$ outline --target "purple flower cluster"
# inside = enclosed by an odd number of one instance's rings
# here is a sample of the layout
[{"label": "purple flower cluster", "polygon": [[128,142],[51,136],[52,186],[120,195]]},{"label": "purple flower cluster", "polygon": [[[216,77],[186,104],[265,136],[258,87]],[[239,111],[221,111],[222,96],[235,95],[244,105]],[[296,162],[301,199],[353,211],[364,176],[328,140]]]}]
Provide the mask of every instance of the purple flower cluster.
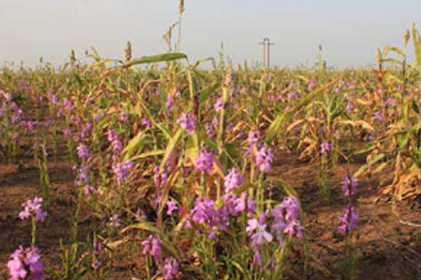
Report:
[{"label": "purple flower cluster", "polygon": [[80,144],[77,148],[77,153],[79,158],[81,159],[85,158],[89,158],[91,155],[90,149],[85,145],[84,144]]},{"label": "purple flower cluster", "polygon": [[113,214],[109,219],[109,225],[115,228],[117,228],[121,226],[121,221],[120,216],[117,212],[117,214]]},{"label": "purple flower cluster", "polygon": [[190,220],[201,226],[207,225],[209,230],[208,234],[208,238],[213,239],[215,238],[218,231],[221,232],[228,230],[229,220],[230,216],[237,216],[241,213],[247,213],[248,217],[255,214],[256,203],[248,196],[246,192],[243,192],[239,197],[233,193],[228,193],[223,196],[224,205],[222,207],[218,207],[215,205],[215,201],[206,197],[198,197],[195,202],[190,214]]},{"label": "purple flower cluster", "polygon": [[321,145],[320,143],[320,152],[323,153],[324,153],[331,150],[332,148],[331,142],[330,144],[328,141],[323,141]]},{"label": "purple flower cluster", "polygon": [[248,137],[248,141],[250,145],[252,145],[256,143],[259,143],[261,141],[262,137],[261,133],[257,130],[253,130],[249,132]]},{"label": "purple flower cluster", "polygon": [[141,122],[142,125],[147,128],[151,128],[152,127],[152,123],[150,119],[146,117],[144,117]]},{"label": "purple flower cluster", "polygon": [[41,256],[37,247],[23,248],[21,245],[12,255],[11,253],[10,259],[7,264],[11,278],[8,280],[18,280],[22,279],[31,280],[38,280],[42,279],[44,275],[43,268],[43,264],[40,260]]},{"label": "purple flower cluster", "polygon": [[206,134],[210,137],[214,136],[219,125],[219,120],[216,116],[212,121],[213,122],[207,123],[205,124],[205,128]]},{"label": "purple flower cluster", "polygon": [[274,159],[274,154],[272,149],[266,146],[262,146],[258,151],[256,155],[256,165],[260,171],[265,172],[267,172],[271,170],[273,161]]},{"label": "purple flower cluster", "polygon": [[249,235],[251,239],[251,244],[252,248],[258,248],[265,240],[270,243],[273,239],[273,235],[269,232],[266,229],[267,226],[266,221],[266,216],[264,212],[262,212],[259,217],[259,219],[249,219],[247,223],[246,231]]},{"label": "purple flower cluster", "polygon": [[121,140],[120,141],[119,136],[115,130],[108,130],[107,135],[107,139],[111,144],[113,152],[113,159],[116,160],[121,152],[123,151],[123,144]]},{"label": "purple flower cluster", "polygon": [[167,204],[166,202],[167,210],[166,214],[168,215],[171,215],[173,211],[175,211],[179,209],[179,208],[176,201],[172,200],[168,200]]},{"label": "purple flower cluster", "polygon": [[212,219],[212,218],[215,214],[214,203],[214,201],[206,197],[198,197],[195,202],[194,206],[191,212],[191,217],[192,221],[200,225],[205,223],[209,223]]},{"label": "purple flower cluster", "polygon": [[22,204],[22,207],[25,209],[19,213],[19,218],[22,220],[28,219],[31,216],[35,218],[35,221],[39,221],[43,222],[44,221],[46,216],[47,216],[47,212],[42,210],[42,203],[43,199],[39,197],[35,197],[33,200],[29,200]]},{"label": "purple flower cluster", "polygon": [[224,98],[220,97],[215,101],[214,108],[216,112],[220,112],[222,110],[223,106],[223,99]]},{"label": "purple flower cluster", "polygon": [[[302,227],[298,219],[299,211],[299,201],[293,196],[291,195],[286,197],[280,205],[271,211],[261,212],[258,219],[256,218],[250,218],[248,221],[246,231],[250,239],[250,246],[254,251],[253,264],[259,264],[263,261],[260,252],[259,247],[265,244],[270,243],[275,240],[278,242],[279,246],[283,246],[285,236],[290,238],[295,237],[298,239],[302,239]],[[269,217],[272,222],[270,225],[267,221]]]},{"label": "purple flower cluster", "polygon": [[[282,231],[286,235],[290,237],[295,237],[301,240],[302,236],[302,227],[298,219],[299,213],[299,203],[298,199],[294,196],[290,195],[291,196],[286,197],[280,205],[271,212],[274,218],[273,230],[278,231]],[[282,240],[278,233],[277,238],[281,245],[282,244]]]},{"label": "purple flower cluster", "polygon": [[83,123],[79,126],[80,131],[79,135],[80,139],[84,139],[88,138],[91,134],[93,130],[93,123],[91,121],[87,121]]},{"label": "purple flower cluster", "polygon": [[358,182],[354,176],[348,176],[344,179],[342,189],[345,197],[349,197],[356,194],[358,185]]},{"label": "purple flower cluster", "polygon": [[94,256],[94,259],[91,265],[92,269],[97,270],[101,267],[102,263],[100,262],[98,258],[100,254],[103,250],[103,245],[101,241],[97,239],[95,239],[95,241],[93,243],[93,248],[92,252]]},{"label": "purple flower cluster", "polygon": [[[345,208],[343,215],[339,217],[340,224],[338,228],[339,233],[345,235],[352,232],[353,230],[357,228],[358,219],[359,217],[357,213],[356,214],[356,209],[354,205],[348,204]],[[349,198],[357,193],[358,182],[354,176],[348,175],[345,179],[343,183],[342,189],[345,197]]]},{"label": "purple flower cluster", "polygon": [[160,172],[159,167],[160,166],[155,166],[154,169],[154,182],[157,188],[158,188],[166,184],[168,179],[168,176],[166,172],[164,171]]},{"label": "purple flower cluster", "polygon": [[112,168],[117,177],[117,183],[118,185],[122,185],[123,183],[127,182],[128,178],[130,174],[131,169],[134,167],[134,163],[132,161],[128,160],[126,161],[121,163],[117,163],[112,166]]},{"label": "purple flower cluster", "polygon": [[143,246],[142,254],[151,256],[157,261],[158,261],[161,255],[162,250],[161,245],[159,240],[156,236],[152,235],[149,235],[148,238],[141,242],[142,248]]},{"label": "purple flower cluster", "polygon": [[374,113],[375,120],[376,119],[380,122],[385,122],[385,117],[379,112],[378,112]]},{"label": "purple flower cluster", "polygon": [[195,169],[198,171],[203,171],[208,173],[212,172],[214,160],[213,157],[213,152],[209,150],[206,148],[202,148],[200,151],[198,156],[196,160],[196,164]]},{"label": "purple flower cluster", "polygon": [[54,105],[58,103],[58,97],[56,96],[54,91],[50,91],[47,93],[47,97],[50,103]]},{"label": "purple flower cluster", "polygon": [[175,278],[179,271],[179,265],[178,261],[174,258],[170,257],[164,260],[163,271],[163,276],[165,280],[171,280]]},{"label": "purple flower cluster", "polygon": [[120,112],[119,116],[119,120],[123,122],[124,122],[128,121],[129,117],[129,114],[125,112]]},{"label": "purple flower cluster", "polygon": [[244,179],[239,168],[231,168],[228,173],[225,177],[224,185],[227,193],[239,187],[244,184]]},{"label": "purple flower cluster", "polygon": [[89,168],[87,165],[83,165],[77,166],[76,164],[73,168],[76,172],[77,174],[74,183],[77,186],[81,186],[88,185],[90,181],[89,174]]},{"label": "purple flower cluster", "polygon": [[358,219],[359,217],[357,213],[356,212],[355,206],[351,205],[347,205],[343,214],[339,219],[340,220],[340,224],[338,227],[338,231],[342,234],[344,235],[352,231],[357,228]]},{"label": "purple flower cluster", "polygon": [[193,113],[182,113],[180,117],[178,118],[177,123],[183,128],[187,131],[187,133],[191,134],[194,132],[195,128],[195,120],[192,114]]},{"label": "purple flower cluster", "polygon": [[67,110],[72,110],[74,107],[74,103],[70,100],[66,98],[63,101],[63,108]]}]

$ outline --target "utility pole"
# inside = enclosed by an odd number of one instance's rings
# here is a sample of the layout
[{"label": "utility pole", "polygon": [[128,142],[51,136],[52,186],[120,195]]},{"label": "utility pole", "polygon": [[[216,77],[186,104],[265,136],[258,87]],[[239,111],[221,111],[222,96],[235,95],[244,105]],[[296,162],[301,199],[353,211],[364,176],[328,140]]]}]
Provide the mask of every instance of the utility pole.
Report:
[{"label": "utility pole", "polygon": [[266,42],[264,39],[263,41],[258,44],[263,46],[263,68],[266,68]]},{"label": "utility pole", "polygon": [[259,45],[263,45],[263,67],[268,69],[269,67],[270,69],[270,47],[275,44],[269,41],[271,40],[267,37],[265,37],[262,42],[259,43]]}]

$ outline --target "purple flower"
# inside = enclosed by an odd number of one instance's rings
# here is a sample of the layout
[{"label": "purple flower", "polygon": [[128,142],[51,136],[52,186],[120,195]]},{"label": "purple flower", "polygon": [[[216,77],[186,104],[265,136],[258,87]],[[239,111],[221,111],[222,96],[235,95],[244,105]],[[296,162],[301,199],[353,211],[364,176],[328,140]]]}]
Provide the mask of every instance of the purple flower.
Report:
[{"label": "purple flower", "polygon": [[299,202],[298,200],[295,196],[291,195],[283,199],[282,204],[279,204],[277,208],[276,208],[271,212],[273,213],[275,217],[275,221],[278,220],[284,219],[289,222],[298,218],[299,212]]},{"label": "purple flower", "polygon": [[[215,134],[215,130],[218,128],[219,124],[219,119],[216,117],[215,116],[211,123],[206,125],[206,131],[209,136],[213,136]],[[230,130],[230,126],[228,126],[227,129]],[[231,123],[230,125],[232,125]]]},{"label": "purple flower", "polygon": [[266,217],[264,212],[263,211],[260,215],[259,220],[255,219],[249,219],[247,223],[246,231],[251,238],[251,244],[253,248],[256,248],[262,244],[265,239],[268,242],[272,242],[273,238],[272,234],[266,230],[267,225],[266,224]]},{"label": "purple flower", "polygon": [[274,219],[273,220],[272,229],[281,247],[283,244],[283,238],[282,233],[290,237],[294,236],[301,240],[302,236],[302,227],[298,219],[299,213],[299,208],[300,208],[298,199],[294,196],[290,195],[283,200],[281,204],[277,207],[271,211],[271,213]]},{"label": "purple flower", "polygon": [[72,129],[70,128],[65,129],[63,131],[63,135],[65,139],[68,139],[72,134]]},{"label": "purple flower", "polygon": [[85,196],[91,195],[95,195],[97,192],[97,190],[92,186],[87,184],[87,185],[84,186],[84,192]]},{"label": "purple flower", "polygon": [[51,104],[56,104],[58,103],[58,99],[56,95],[55,96],[54,91],[50,91],[47,93],[47,97]]},{"label": "purple flower", "polygon": [[287,98],[290,99],[295,99],[297,97],[297,93],[295,92],[288,92],[287,94]]},{"label": "purple flower", "polygon": [[212,123],[207,123],[205,124],[205,128],[206,134],[210,137],[211,137],[215,135],[215,128]]},{"label": "purple flower", "polygon": [[385,108],[386,107],[393,105],[394,101],[393,98],[389,97],[389,99],[388,97],[384,104]]},{"label": "purple flower", "polygon": [[254,251],[254,254],[252,263],[255,265],[260,265],[262,262],[262,257],[259,250],[258,249],[257,247]]},{"label": "purple flower", "polygon": [[96,260],[91,264],[91,266],[94,270],[98,270],[102,264],[100,261]]},{"label": "purple flower", "polygon": [[256,164],[259,170],[263,172],[267,172],[271,170],[273,161],[274,159],[274,155],[272,149],[265,146],[262,146],[258,151],[256,155]]},{"label": "purple flower", "polygon": [[143,246],[142,254],[146,255],[150,255],[156,260],[158,260],[161,254],[162,250],[159,240],[156,236],[150,235],[149,234],[148,238],[141,242],[142,248]]},{"label": "purple flower", "polygon": [[35,221],[39,221],[43,222],[44,221],[46,216],[47,216],[47,212],[42,210],[42,207],[41,209],[43,199],[39,197],[35,197],[33,200],[29,200],[22,204],[22,207],[25,209],[19,213],[19,218],[22,220],[29,218],[31,216],[35,217]]},{"label": "purple flower", "polygon": [[99,121],[101,120],[101,115],[99,113],[95,113],[93,116],[93,119],[98,122]]},{"label": "purple flower", "polygon": [[95,239],[95,241],[93,243],[93,254],[95,255],[99,255],[103,250],[103,245],[101,241],[97,239]]},{"label": "purple flower", "polygon": [[202,148],[199,153],[199,155],[196,160],[196,164],[195,169],[198,171],[203,171],[209,173],[212,171],[213,167],[214,160],[213,159],[213,152],[205,148]]},{"label": "purple flower", "polygon": [[256,213],[256,202],[245,192],[244,192],[236,199],[235,204],[235,210],[240,213],[240,212],[247,211],[247,215],[250,217]]},{"label": "purple flower", "polygon": [[170,111],[172,110],[173,102],[173,97],[172,95],[168,95],[167,97],[166,104],[167,109]]},{"label": "purple flower", "polygon": [[246,211],[248,216],[251,217],[255,215],[256,204],[254,200],[250,198],[246,192],[242,192],[239,197],[233,193],[227,193],[223,196],[224,206],[227,213],[227,214],[235,216],[245,211]]},{"label": "purple flower", "polygon": [[215,111],[218,112],[222,110],[223,106],[223,99],[224,98],[220,97],[216,100],[214,107]]},{"label": "purple flower", "polygon": [[244,179],[239,169],[240,168],[232,168],[225,177],[225,181],[224,183],[225,189],[227,193],[233,190],[242,185],[243,185],[244,181]]},{"label": "purple flower", "polygon": [[171,257],[164,259],[163,274],[163,276],[165,280],[172,280],[178,274],[179,270],[179,264],[177,260]]},{"label": "purple flower", "polygon": [[313,90],[316,86],[316,80],[312,79],[308,84],[307,89],[309,92],[313,91]]},{"label": "purple flower", "polygon": [[117,177],[117,184],[120,185],[127,181],[130,174],[131,169],[134,167],[134,163],[132,161],[128,160],[127,161],[120,163],[118,163],[112,166],[113,170]]},{"label": "purple flower", "polygon": [[293,220],[287,224],[283,232],[290,237],[296,236],[298,239],[302,239],[302,227],[299,221],[300,220]]},{"label": "purple flower", "polygon": [[116,228],[121,226],[121,222],[120,215],[118,214],[113,214],[109,219],[109,225]]},{"label": "purple flower", "polygon": [[108,130],[107,133],[107,140],[110,142],[114,142],[112,141],[118,140],[118,135],[116,131],[114,130]]},{"label": "purple flower", "polygon": [[123,150],[123,143],[118,139],[114,140],[111,144],[112,144],[112,147],[114,154],[118,154],[122,152]]},{"label": "purple flower", "polygon": [[177,210],[180,208],[178,207],[176,202],[172,200],[170,200],[166,203],[167,207],[167,211],[166,214],[169,215],[171,215],[173,211]]},{"label": "purple flower", "polygon": [[345,209],[344,214],[340,217],[339,218],[340,224],[338,227],[338,231],[342,234],[344,235],[349,232],[357,228],[358,219],[359,217],[356,212],[355,207],[356,206],[351,205],[347,205]]},{"label": "purple flower", "polygon": [[192,113],[182,113],[180,117],[178,118],[177,123],[183,128],[190,134],[194,132],[195,126],[195,121],[193,117]]},{"label": "purple flower", "polygon": [[146,117],[144,117],[141,122],[141,124],[147,128],[151,128],[152,127],[152,123],[150,119]]},{"label": "purple flower", "polygon": [[91,155],[91,153],[89,149],[86,145],[82,144],[80,144],[77,148],[77,153],[79,158],[81,159],[85,158],[89,158]]},{"label": "purple flower", "polygon": [[154,169],[154,182],[156,186],[157,187],[159,188],[167,183],[168,176],[166,172],[165,171],[159,172],[159,166],[155,166]]},{"label": "purple flower", "polygon": [[250,145],[252,145],[259,142],[261,140],[262,136],[258,130],[253,130],[249,132],[248,137],[248,141]]},{"label": "purple flower", "polygon": [[195,202],[194,206],[191,212],[192,221],[198,224],[208,223],[211,219],[211,217],[215,214],[214,205],[214,201],[207,198],[206,197],[202,197],[202,198],[198,197]]},{"label": "purple flower", "polygon": [[66,98],[63,101],[63,107],[68,110],[69,110],[73,109],[74,105],[72,101]]},{"label": "purple flower", "polygon": [[89,167],[85,165],[80,165],[82,166],[74,166],[73,169],[76,170],[77,174],[77,175],[74,182],[76,186],[88,185],[90,180],[89,175]]},{"label": "purple flower", "polygon": [[6,100],[10,102],[12,99],[12,94],[10,93],[6,93],[2,91],[4,96]]},{"label": "purple flower", "polygon": [[330,151],[332,147],[332,146],[328,141],[324,141],[320,146],[320,152],[323,153],[327,151]]},{"label": "purple flower", "polygon": [[18,280],[22,279],[33,280],[38,280],[42,279],[44,275],[43,268],[43,264],[40,260],[41,256],[37,247],[32,247],[24,249],[21,245],[12,255],[11,253],[10,259],[7,265],[11,276],[10,280]]},{"label": "purple flower", "polygon": [[384,117],[381,113],[377,112],[374,114],[374,116],[377,120],[381,122],[385,122],[385,118]]},{"label": "purple flower", "polygon": [[342,188],[345,198],[356,194],[358,185],[358,183],[355,177],[353,176],[347,176],[344,180]]},{"label": "purple flower", "polygon": [[125,112],[120,112],[119,116],[119,120],[123,122],[127,121],[129,118],[129,114]]},{"label": "purple flower", "polygon": [[107,140],[111,143],[114,155],[121,153],[123,150],[123,144],[120,140],[118,135],[116,131],[112,130],[108,130],[107,133]]},{"label": "purple flower", "polygon": [[138,221],[143,221],[147,220],[147,216],[143,210],[139,208],[137,208],[135,215],[136,216],[135,220]]}]

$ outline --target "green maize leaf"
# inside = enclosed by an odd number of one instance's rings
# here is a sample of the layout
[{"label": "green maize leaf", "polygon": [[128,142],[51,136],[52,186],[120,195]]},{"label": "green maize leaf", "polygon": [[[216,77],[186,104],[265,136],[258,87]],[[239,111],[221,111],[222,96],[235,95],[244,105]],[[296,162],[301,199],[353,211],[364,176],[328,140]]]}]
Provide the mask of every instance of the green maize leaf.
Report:
[{"label": "green maize leaf", "polygon": [[407,145],[411,135],[408,131],[408,133],[402,134],[397,135],[398,145],[399,143],[399,149],[404,149]]},{"label": "green maize leaf", "polygon": [[380,161],[385,157],[385,154],[381,153],[381,154],[376,155],[372,160],[358,169],[358,171],[353,175],[356,177],[357,177],[362,174],[370,167]]},{"label": "green maize leaf", "polygon": [[159,156],[164,154],[165,152],[166,151],[161,149],[159,150],[155,150],[150,152],[146,152],[138,155],[136,155],[129,159],[133,161],[145,158],[155,156]]},{"label": "green maize leaf", "polygon": [[182,137],[184,133],[184,129],[179,128],[173,136],[169,141],[163,158],[161,162],[160,169],[162,171],[170,155],[173,153]]},{"label": "green maize leaf", "polygon": [[420,110],[419,107],[413,99],[412,102],[412,107],[415,113],[416,112],[418,114],[420,114]]},{"label": "green maize leaf", "polygon": [[143,149],[144,143],[147,138],[147,135],[142,131],[141,131],[133,138],[132,138],[124,149],[123,152],[125,155],[124,154],[124,159],[126,159],[130,158],[133,154],[133,153],[137,151],[141,152]]},{"label": "green maize leaf", "polygon": [[212,85],[204,89],[201,93],[199,99],[200,104],[203,104],[218,87],[219,87],[219,83]]},{"label": "green maize leaf", "polygon": [[135,59],[129,61],[120,66],[125,68],[140,64],[146,64],[164,62],[172,61],[182,59],[187,59],[187,55],[186,55],[182,53],[169,53],[165,54],[162,54],[150,56],[145,56]]},{"label": "green maize leaf", "polygon": [[294,106],[290,111],[279,114],[273,121],[269,127],[266,132],[266,142],[269,143],[283,130],[283,125],[291,119],[292,119],[297,112],[301,109],[307,105],[315,98],[324,92],[328,88],[338,80],[336,79],[310,93],[299,101],[297,105]]},{"label": "green maize leaf", "polygon": [[129,230],[136,229],[145,230],[155,234],[159,236],[160,240],[160,242],[164,250],[168,252],[175,257],[180,258],[180,253],[174,245],[169,241],[164,233],[158,228],[154,226],[150,223],[145,221],[142,221],[135,224],[131,225],[127,227],[122,230],[122,233],[126,232]]}]

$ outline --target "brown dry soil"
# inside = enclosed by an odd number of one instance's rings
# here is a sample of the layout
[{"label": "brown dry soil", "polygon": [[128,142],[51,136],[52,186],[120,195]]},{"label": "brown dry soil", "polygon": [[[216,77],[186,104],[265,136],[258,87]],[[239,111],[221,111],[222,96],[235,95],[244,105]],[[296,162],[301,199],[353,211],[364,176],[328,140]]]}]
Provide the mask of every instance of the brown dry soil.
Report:
[{"label": "brown dry soil", "polygon": [[[358,248],[359,258],[356,279],[406,280],[421,279],[421,227],[416,227],[421,223],[420,208],[419,204],[406,202],[392,203],[391,199],[387,197],[375,202],[382,187],[379,182],[390,180],[392,171],[379,175],[361,179],[358,192],[359,202],[357,210],[360,217],[358,232],[359,236]],[[342,279],[340,263],[344,241],[337,233],[338,218],[342,213],[345,202],[340,189],[342,179],[348,170],[354,172],[364,161],[352,164],[340,164],[332,173],[332,194],[329,200],[323,198],[319,193],[316,181],[316,164],[298,160],[296,156],[285,154],[279,156],[277,166],[272,175],[290,184],[298,193],[304,210],[305,232],[310,245],[311,258],[305,271],[302,249],[298,249],[290,259],[291,264],[284,279]],[[30,244],[30,224],[26,221],[21,221],[17,218],[22,202],[41,194],[37,167],[32,164],[9,164],[1,163],[0,168],[0,279],[7,278],[6,264],[9,256],[18,246]],[[75,191],[73,185],[73,175],[70,167],[63,160],[50,162],[51,198],[51,206],[48,210],[49,214],[48,223],[39,226],[37,245],[42,249],[44,265],[48,271],[60,269],[61,259],[60,238],[66,243],[69,237],[69,216],[74,206]],[[109,279],[130,279],[132,275],[139,275],[142,265],[140,260],[128,259],[123,256],[109,265],[112,271]],[[85,240],[87,225],[80,224],[81,240]],[[27,158],[21,162],[32,162]]]}]

